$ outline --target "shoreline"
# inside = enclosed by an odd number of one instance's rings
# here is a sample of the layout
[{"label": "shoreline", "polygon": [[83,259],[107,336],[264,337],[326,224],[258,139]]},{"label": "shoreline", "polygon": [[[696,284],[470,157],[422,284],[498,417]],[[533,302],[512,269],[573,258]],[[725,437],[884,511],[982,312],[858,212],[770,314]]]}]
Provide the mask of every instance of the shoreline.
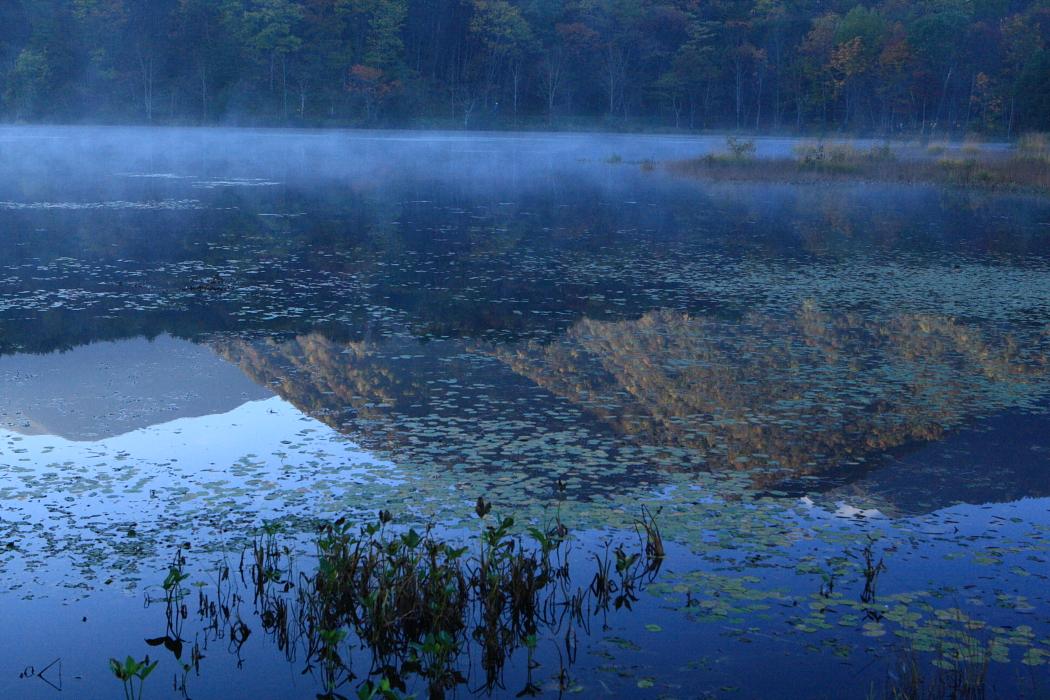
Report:
[{"label": "shoreline", "polygon": [[750,154],[711,154],[695,158],[662,162],[663,169],[676,176],[715,182],[767,182],[789,184],[814,184],[847,182],[913,185],[937,185],[1050,196],[1050,156],[1043,153],[1031,154],[1020,151],[992,155],[982,149],[948,155],[944,151],[928,157],[901,158],[887,146],[873,147],[866,152],[849,146],[820,144],[800,146],[794,157],[757,158]]}]

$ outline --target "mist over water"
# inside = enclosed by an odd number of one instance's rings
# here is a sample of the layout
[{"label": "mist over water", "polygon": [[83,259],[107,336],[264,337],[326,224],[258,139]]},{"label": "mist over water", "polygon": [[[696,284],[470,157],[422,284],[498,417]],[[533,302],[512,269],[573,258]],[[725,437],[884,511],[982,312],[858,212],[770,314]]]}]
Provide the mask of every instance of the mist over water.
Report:
[{"label": "mist over water", "polygon": [[[724,150],[723,138],[670,136],[11,127],[0,129],[0,475],[0,619],[45,620],[47,633],[0,641],[0,686],[25,697],[53,697],[44,682],[15,680],[23,668],[62,657],[77,696],[103,697],[116,688],[105,659],[142,654],[165,620],[140,597],[163,579],[175,549],[188,542],[193,579],[214,583],[215,562],[267,520],[281,520],[307,563],[314,521],[394,510],[401,526],[431,522],[454,538],[474,530],[473,501],[482,494],[521,522],[542,523],[557,509],[588,552],[612,532],[631,535],[641,503],[655,509],[673,556],[631,612],[593,624],[570,672],[583,690],[625,696],[740,687],[763,697],[817,696],[827,683],[863,690],[883,682],[898,656],[915,652],[930,669],[973,639],[995,659],[988,676],[1012,693],[1022,667],[1040,683],[1050,651],[1045,581],[1050,515],[1050,203],[1042,198],[934,187],[864,184],[802,185],[679,181],[659,163]],[[228,685],[314,698],[317,680],[275,646],[246,605],[243,615],[258,632],[234,656],[204,627],[191,632],[215,645],[189,685],[191,697],[220,697]],[[544,691],[559,693],[564,630],[543,632],[537,656]],[[530,663],[520,654],[507,662],[505,696],[521,689]],[[759,158],[791,154],[791,139],[758,139]],[[874,596],[863,548],[887,563]],[[179,667],[169,653],[158,697]],[[571,583],[586,589],[593,571],[585,568]]]},{"label": "mist over water", "polygon": [[[65,187],[93,178],[95,185],[121,186],[119,176],[155,179],[194,179],[199,186],[276,182],[285,185],[310,182],[379,183],[394,178],[452,178],[480,186],[499,183],[515,185],[554,178],[563,174],[612,181],[607,168],[595,168],[595,164],[614,160],[636,165],[646,160],[661,161],[695,157],[726,151],[725,136],[647,135],[515,132],[367,131],[210,128],[51,127],[4,127],[0,132],[0,158],[5,170],[4,187],[13,185],[12,176],[37,177],[44,182]],[[755,139],[757,157],[790,157],[801,139],[769,137]],[[864,149],[878,142],[856,138],[850,142]],[[901,153],[922,152],[916,146],[899,144]]]}]

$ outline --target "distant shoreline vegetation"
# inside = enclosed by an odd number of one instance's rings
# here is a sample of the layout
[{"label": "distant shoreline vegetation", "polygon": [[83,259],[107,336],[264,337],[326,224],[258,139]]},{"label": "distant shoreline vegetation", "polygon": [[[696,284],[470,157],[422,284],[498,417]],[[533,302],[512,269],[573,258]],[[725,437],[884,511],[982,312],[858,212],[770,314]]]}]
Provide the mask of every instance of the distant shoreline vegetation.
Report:
[{"label": "distant shoreline vegetation", "polygon": [[[817,183],[852,180],[909,184],[934,184],[1050,194],[1050,136],[1043,134],[1028,134],[1019,139],[1014,149],[993,153],[972,142],[951,145],[941,142],[931,143],[905,158],[889,144],[859,147],[847,142],[801,141],[791,157],[757,158],[755,141],[728,137],[726,152],[666,163],[666,169],[674,174],[705,180],[751,181],[795,183]],[[652,170],[652,163],[642,163],[643,169]]]},{"label": "distant shoreline vegetation", "polygon": [[[1003,133],[940,131],[887,133],[879,131],[822,129],[816,126],[797,130],[784,128],[775,130],[723,127],[697,128],[679,127],[641,119],[627,121],[597,117],[566,117],[550,122],[540,118],[526,118],[513,122],[471,124],[465,127],[462,122],[438,119],[415,118],[404,122],[365,124],[347,121],[284,122],[251,116],[206,123],[190,120],[144,122],[131,119],[35,120],[12,119],[0,112],[0,129],[140,129],[145,130],[212,129],[285,131],[380,132],[443,132],[493,134],[521,134],[673,136],[691,138],[735,139],[742,142],[760,142],[767,139],[791,140],[813,144],[841,144],[853,141],[875,142],[922,147],[931,151],[970,150],[990,145],[1019,146],[1034,133],[1041,136],[1043,132],[1027,132],[1010,136]],[[594,153],[595,160],[609,159],[609,154]]]},{"label": "distant shoreline vegetation", "polygon": [[530,123],[563,129],[579,120],[609,129],[634,127],[791,133],[920,134],[994,134],[1011,138],[1024,131],[1050,129],[1050,9],[1043,0],[1013,2],[848,0],[808,3],[797,0],[730,0],[702,3],[691,0],[550,0],[221,0],[6,0],[0,4],[0,119],[13,122],[378,127],[530,128]]}]

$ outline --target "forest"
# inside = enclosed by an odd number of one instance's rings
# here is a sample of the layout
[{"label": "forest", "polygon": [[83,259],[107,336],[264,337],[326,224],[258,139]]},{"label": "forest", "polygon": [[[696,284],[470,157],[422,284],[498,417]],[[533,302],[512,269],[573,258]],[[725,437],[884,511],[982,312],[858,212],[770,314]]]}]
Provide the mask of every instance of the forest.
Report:
[{"label": "forest", "polygon": [[1050,129],[1050,0],[883,0],[879,2],[796,0],[3,0],[0,4],[0,120],[18,123],[59,123],[559,129],[678,130],[730,129],[764,133],[981,134],[1011,137],[1025,131]]}]

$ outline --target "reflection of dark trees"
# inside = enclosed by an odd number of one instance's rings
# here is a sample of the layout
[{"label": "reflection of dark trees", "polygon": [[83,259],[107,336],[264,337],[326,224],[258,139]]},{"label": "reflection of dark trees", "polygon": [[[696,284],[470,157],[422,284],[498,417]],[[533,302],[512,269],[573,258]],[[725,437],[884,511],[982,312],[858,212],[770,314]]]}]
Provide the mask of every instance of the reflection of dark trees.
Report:
[{"label": "reflection of dark trees", "polygon": [[[140,183],[143,191],[106,192],[111,199],[199,197],[201,209],[161,211],[1,211],[9,234],[0,241],[0,299],[23,290],[86,292],[89,302],[53,308],[0,308],[0,353],[67,348],[94,340],[164,333],[209,342],[254,378],[337,429],[371,432],[374,445],[405,441],[398,418],[434,412],[430,383],[462,370],[460,359],[420,350],[415,338],[445,339],[504,363],[483,378],[509,394],[537,384],[586,413],[591,432],[621,435],[627,443],[680,448],[712,468],[756,468],[812,475],[904,445],[932,440],[975,417],[1012,405],[1009,392],[1044,380],[1046,338],[1013,340],[1005,328],[978,327],[944,317],[901,314],[887,321],[805,307],[790,316],[750,314],[755,302],[776,293],[775,281],[720,293],[710,268],[724,265],[758,273],[816,266],[814,285],[838,260],[877,271],[889,255],[928,271],[960,258],[1015,269],[1044,264],[1048,250],[1038,234],[1044,204],[911,188],[694,187],[643,178],[624,190],[624,180],[540,183],[502,192],[456,182],[392,178],[381,188],[359,181],[321,186],[178,191],[178,184]],[[473,395],[464,390],[456,407],[465,412]],[[532,393],[539,405],[552,406],[552,396]],[[91,188],[81,183],[76,195],[90,201]]]},{"label": "reflection of dark trees", "polygon": [[[1046,216],[1040,206],[906,189],[869,190],[755,187],[701,189],[660,184],[649,178],[630,191],[585,181],[490,192],[451,182],[395,181],[378,190],[355,183],[306,188],[288,187],[204,190],[154,182],[126,183],[115,191],[97,192],[83,182],[71,188],[70,199],[197,199],[199,209],[156,211],[90,210],[0,210],[5,236],[0,242],[0,294],[66,290],[88,293],[86,299],[62,307],[0,310],[0,352],[56,350],[100,339],[166,334],[194,339],[218,333],[297,335],[320,330],[335,338],[360,337],[372,308],[389,308],[406,330],[420,336],[535,338],[561,333],[581,318],[608,320],[636,317],[659,305],[695,313],[736,315],[748,304],[744,299],[714,301],[681,282],[661,282],[650,264],[669,270],[713,254],[722,264],[767,261],[805,265],[817,260],[866,260],[900,252],[936,263],[946,254],[988,256],[1024,264],[1046,258],[1037,223]],[[299,315],[273,317],[259,309],[301,307]]]},{"label": "reflection of dark trees", "polygon": [[[1012,409],[982,421],[976,426],[955,431],[936,443],[906,445],[889,451],[881,464],[836,472],[834,479],[822,480],[821,489],[827,489],[823,499],[833,502],[858,500],[889,515],[921,514],[958,503],[1000,503],[1050,496],[1050,437],[1046,430],[1046,415],[1050,408],[1045,398],[1033,409]],[[813,485],[788,482],[777,488],[800,495],[813,492]]]}]

